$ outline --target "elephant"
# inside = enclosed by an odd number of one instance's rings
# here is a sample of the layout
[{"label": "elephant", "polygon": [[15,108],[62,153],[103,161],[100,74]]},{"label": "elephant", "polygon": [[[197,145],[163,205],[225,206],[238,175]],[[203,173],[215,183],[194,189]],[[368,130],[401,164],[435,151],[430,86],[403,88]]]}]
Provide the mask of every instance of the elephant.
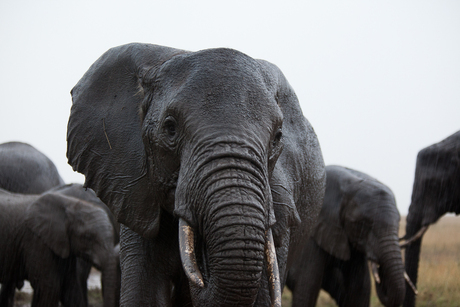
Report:
[{"label": "elephant", "polygon": [[85,186],[93,189],[101,200],[107,204],[121,224],[120,247],[122,282],[120,303],[124,306],[280,306],[282,289],[294,255],[300,251],[296,243],[310,233],[321,208],[325,187],[324,163],[318,139],[311,125],[304,117],[296,95],[279,68],[266,61],[254,59],[239,51],[227,48],[206,49],[194,52],[151,44],[133,43],[108,49],[88,70],[71,91],[72,103],[67,132],[67,159],[73,169],[85,175]]},{"label": "elephant", "polygon": [[[418,268],[419,264],[422,238],[424,234],[430,225],[435,223],[446,213],[451,213],[460,214],[460,131],[459,131],[439,142],[420,150],[417,156],[414,182],[412,193],[411,202],[406,219],[406,234],[402,239],[407,240],[402,244],[405,248],[405,269],[409,277],[416,286],[418,275]],[[407,288],[404,303],[405,307],[415,306],[415,293]]]},{"label": "elephant", "polygon": [[63,185],[64,181],[59,174],[56,167],[51,160],[35,148],[28,144],[17,142],[0,143],[0,188],[16,193],[33,194],[40,194],[56,186]]},{"label": "elephant", "polygon": [[352,169],[335,165],[327,165],[326,170],[326,192],[322,209],[316,226],[311,237],[303,243],[303,250],[290,269],[286,285],[292,292],[292,306],[315,306],[321,288],[328,292],[339,306],[370,306],[371,285],[368,261],[371,262],[378,296],[383,306],[400,306],[403,302],[405,291],[404,269],[398,237],[400,215],[398,211],[393,193],[387,186],[368,175]]},{"label": "elephant", "polygon": [[1,306],[13,306],[15,286],[28,279],[34,291],[32,302],[31,306],[58,306],[60,301],[63,306],[87,306],[87,301],[83,294],[86,289],[81,289],[81,284],[78,280],[77,261],[78,257],[82,258],[89,262],[102,272],[104,306],[117,306],[117,287],[119,259],[115,242],[113,227],[105,211],[99,207],[85,201],[56,192],[51,191],[38,195],[33,195],[13,193],[0,189],[0,261],[0,282],[2,286]]},{"label": "elephant", "polygon": [[[73,183],[60,186],[48,190],[54,192],[64,195],[77,198],[85,201],[91,203],[91,204],[104,210],[111,223],[113,231],[113,243],[119,250],[119,225],[110,210],[96,195],[94,191],[88,188],[85,188],[80,184]],[[92,266],[92,262],[82,258],[77,258],[76,266],[78,282],[81,284],[82,294],[85,300],[85,305],[88,305],[88,292],[87,294],[88,286],[87,282]],[[121,277],[119,262],[119,256],[118,261],[115,288],[114,290],[110,292],[115,298],[115,305],[118,306],[119,304]],[[106,288],[104,284],[106,280],[102,279],[102,289]],[[115,254],[119,255],[118,250]]]},{"label": "elephant", "polygon": [[[77,184],[65,185],[63,180],[59,174],[56,167],[51,160],[42,153],[29,144],[18,142],[9,142],[0,144],[0,189],[4,189],[11,192],[26,194],[40,194],[52,189],[66,195],[76,197],[89,202],[100,207],[105,210],[110,219],[115,230],[114,236],[116,245],[119,240],[119,226],[109,209],[97,197],[94,192],[89,189],[85,189],[80,185]],[[91,268],[91,263],[79,257],[76,262],[77,268],[77,274],[85,300],[85,305],[88,305],[87,298],[87,281]],[[0,301],[6,301],[8,294],[3,289],[0,295]],[[16,287],[20,289],[24,283],[19,283]]]}]

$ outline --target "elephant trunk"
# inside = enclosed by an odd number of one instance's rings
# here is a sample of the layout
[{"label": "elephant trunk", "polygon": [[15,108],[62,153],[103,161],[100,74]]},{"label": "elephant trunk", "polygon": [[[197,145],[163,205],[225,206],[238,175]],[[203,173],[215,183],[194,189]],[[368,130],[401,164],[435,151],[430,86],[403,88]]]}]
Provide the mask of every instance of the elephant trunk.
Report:
[{"label": "elephant trunk", "polygon": [[[418,270],[420,257],[422,237],[417,238],[419,239],[413,241],[406,246],[405,253],[405,270],[415,288],[417,284],[418,274]],[[404,307],[414,307],[416,299],[415,293],[407,286],[404,302]],[[411,237],[416,234],[421,227],[414,226],[413,224],[408,222],[406,229],[406,237],[410,238]]]},{"label": "elephant trunk", "polygon": [[[253,169],[254,163],[246,163],[240,160],[238,166],[234,166],[233,159],[221,159],[213,162],[219,167],[206,170],[200,177],[205,179],[199,183],[200,191],[199,220],[198,225],[194,229],[181,219],[179,228],[181,247],[181,256],[184,269],[190,279],[192,299],[195,306],[253,306],[262,292],[266,297],[272,297],[272,301],[277,300],[276,296],[279,291],[279,279],[273,242],[270,230],[266,231],[268,223],[268,208],[270,199],[268,185],[258,171]],[[271,274],[271,282],[263,282],[263,278],[269,279],[267,274]],[[270,291],[261,285],[271,285],[274,290]],[[176,197],[176,203],[182,201]]]},{"label": "elephant trunk", "polygon": [[396,234],[395,235],[387,237],[380,242],[380,245],[383,251],[379,260],[380,267],[379,267],[378,271],[380,278],[380,282],[376,281],[376,290],[380,300],[383,305],[388,307],[399,306],[403,303],[405,292],[405,286],[404,269],[402,261],[401,252]]},{"label": "elephant trunk", "polygon": [[114,250],[114,256],[108,258],[105,262],[102,267],[101,274],[101,279],[103,299],[103,307],[112,307],[119,306],[121,280],[121,276],[119,262],[119,257]]}]

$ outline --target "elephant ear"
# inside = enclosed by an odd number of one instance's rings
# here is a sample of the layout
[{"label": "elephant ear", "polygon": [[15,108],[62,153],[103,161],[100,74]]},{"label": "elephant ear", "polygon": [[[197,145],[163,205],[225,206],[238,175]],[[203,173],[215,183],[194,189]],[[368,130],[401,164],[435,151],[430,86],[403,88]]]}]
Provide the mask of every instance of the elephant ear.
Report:
[{"label": "elephant ear", "polygon": [[317,226],[316,227],[313,234],[313,239],[323,250],[337,258],[345,261],[350,259],[350,253],[351,253],[349,240],[340,218],[342,206],[346,201],[343,193],[341,193],[341,188],[340,184],[336,179],[329,166],[328,166],[326,190],[323,206],[320,213]]},{"label": "elephant ear", "polygon": [[85,175],[85,186],[93,189],[101,200],[109,207],[119,221],[145,237],[155,237],[159,229],[160,211],[159,204],[155,202],[155,196],[149,183],[148,164],[141,131],[140,105],[143,100],[143,85],[146,81],[150,85],[155,81],[151,79],[162,64],[174,56],[186,52],[179,50],[155,45],[134,43],[113,48],[106,52],[93,64],[71,92],[73,101],[67,132],[67,155],[69,164],[77,171]]},{"label": "elephant ear", "polygon": [[66,214],[66,209],[63,205],[64,201],[62,196],[51,193],[48,193],[41,196],[28,207],[25,222],[26,226],[35,234],[57,255],[62,258],[65,258],[69,257],[70,251],[70,240],[68,234],[68,220]]}]

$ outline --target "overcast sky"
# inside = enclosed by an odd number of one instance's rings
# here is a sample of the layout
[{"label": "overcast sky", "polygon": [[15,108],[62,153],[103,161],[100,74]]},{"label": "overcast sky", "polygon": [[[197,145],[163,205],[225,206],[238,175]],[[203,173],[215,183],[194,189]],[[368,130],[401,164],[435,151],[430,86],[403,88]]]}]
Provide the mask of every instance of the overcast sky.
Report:
[{"label": "overcast sky", "polygon": [[304,113],[316,130],[326,164],[337,164],[363,171],[388,185],[395,194],[400,212],[405,216],[410,202],[417,151],[460,130],[460,1],[342,1],[237,1],[144,1],[30,1],[0,0],[0,143],[14,140],[30,143],[52,159],[66,182],[84,182],[84,176],[73,172],[66,159],[66,129],[71,103],[70,91],[93,62],[110,47],[132,42],[146,42],[194,51],[207,48],[226,47],[237,49],[253,57],[267,60],[279,66],[297,93]]}]

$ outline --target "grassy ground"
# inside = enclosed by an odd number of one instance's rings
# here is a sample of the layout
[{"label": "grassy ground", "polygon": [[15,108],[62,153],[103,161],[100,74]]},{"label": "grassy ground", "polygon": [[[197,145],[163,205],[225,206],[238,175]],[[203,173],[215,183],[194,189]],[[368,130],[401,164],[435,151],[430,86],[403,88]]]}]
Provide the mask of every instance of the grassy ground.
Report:
[{"label": "grassy ground", "polygon": [[[419,276],[417,306],[422,307],[449,307],[460,306],[460,217],[446,216],[441,219],[437,224],[431,226],[423,238],[421,260],[419,270]],[[89,296],[90,306],[95,307],[102,306],[101,299],[101,294],[99,289],[89,291]],[[335,302],[330,297],[326,292],[321,292],[319,297],[317,306],[322,307],[336,306]],[[30,295],[18,291],[16,295],[16,301],[15,306],[29,306]],[[291,293],[286,289],[283,293],[283,307],[291,307]],[[373,290],[371,301],[371,307],[382,306]],[[405,230],[405,221],[402,220],[400,228],[401,236]]]}]

